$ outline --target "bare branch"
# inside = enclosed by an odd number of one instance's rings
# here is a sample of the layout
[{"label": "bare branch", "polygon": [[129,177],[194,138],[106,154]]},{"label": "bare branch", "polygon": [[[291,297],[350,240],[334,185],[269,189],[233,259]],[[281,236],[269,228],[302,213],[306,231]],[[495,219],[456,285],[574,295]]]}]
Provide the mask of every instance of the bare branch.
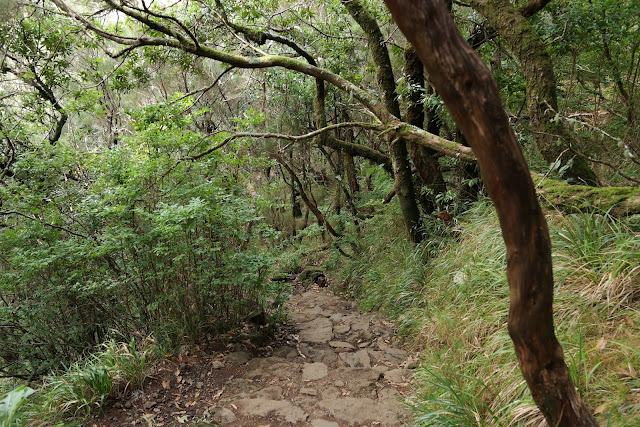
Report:
[{"label": "bare branch", "polygon": [[0,215],[17,215],[26,218],[30,220],[39,222],[43,225],[52,228],[64,231],[72,235],[79,237],[88,238],[88,236],[75,232],[63,226],[60,226],[48,223],[45,222],[36,217],[33,217],[23,213],[16,211],[0,211]]},{"label": "bare branch", "polygon": [[532,16],[544,8],[547,4],[551,2],[551,0],[531,0],[530,2],[520,7],[518,10],[523,17],[528,18]]},{"label": "bare branch", "polygon": [[278,139],[297,142],[313,138],[326,132],[340,128],[351,127],[357,127],[378,130],[382,130],[382,126],[378,124],[357,122],[348,122],[335,124],[301,135],[290,135],[274,133],[258,133],[246,132],[234,133],[232,134],[220,143],[208,149],[201,153],[187,157],[186,160],[197,160],[223,147],[233,140],[244,137]]}]

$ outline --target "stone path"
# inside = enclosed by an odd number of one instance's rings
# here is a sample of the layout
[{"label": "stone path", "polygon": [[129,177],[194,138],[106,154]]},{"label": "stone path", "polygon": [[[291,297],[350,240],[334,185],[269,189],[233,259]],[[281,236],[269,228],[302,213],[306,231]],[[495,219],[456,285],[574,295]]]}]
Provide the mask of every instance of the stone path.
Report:
[{"label": "stone path", "polygon": [[235,352],[228,355],[224,363],[228,365],[247,365],[238,376],[227,382],[214,405],[207,409],[204,418],[221,425],[274,427],[287,425],[319,427],[358,426],[401,426],[409,415],[403,397],[409,393],[409,378],[416,363],[407,352],[394,346],[393,327],[376,315],[358,312],[355,304],[337,297],[325,288],[309,290],[292,298],[289,302],[289,323],[294,329],[286,346],[275,349],[270,357],[252,358],[245,352]]}]

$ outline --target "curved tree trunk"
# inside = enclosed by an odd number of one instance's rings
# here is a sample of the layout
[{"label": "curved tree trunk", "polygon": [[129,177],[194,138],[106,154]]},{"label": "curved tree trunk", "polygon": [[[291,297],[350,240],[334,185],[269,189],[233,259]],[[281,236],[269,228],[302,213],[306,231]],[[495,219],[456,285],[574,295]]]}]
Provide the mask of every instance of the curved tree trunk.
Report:
[{"label": "curved tree trunk", "polygon": [[478,160],[488,192],[497,210],[507,250],[507,273],[510,289],[510,304],[508,327],[522,371],[535,401],[551,426],[591,426],[597,424],[571,382],[560,345],[555,335],[552,314],[553,290],[553,278],[548,228],[536,195],[528,168],[502,106],[497,87],[485,65],[460,35],[443,2],[439,0],[385,0],[397,24],[416,49],[436,89],[441,96],[454,119],[466,136]]},{"label": "curved tree trunk", "polygon": [[[574,154],[570,148],[571,138],[568,131],[560,121],[554,119],[558,111],[555,74],[549,54],[538,33],[523,13],[529,14],[533,11],[525,8],[520,11],[508,0],[470,0],[472,7],[486,17],[491,25],[507,42],[521,64],[523,77],[525,81],[527,105],[539,150],[547,162],[553,163],[559,158],[564,165],[571,161],[571,165],[565,173],[565,177],[591,185],[597,185],[596,176],[587,160]],[[540,8],[547,2],[533,2],[534,4],[541,3]]]}]

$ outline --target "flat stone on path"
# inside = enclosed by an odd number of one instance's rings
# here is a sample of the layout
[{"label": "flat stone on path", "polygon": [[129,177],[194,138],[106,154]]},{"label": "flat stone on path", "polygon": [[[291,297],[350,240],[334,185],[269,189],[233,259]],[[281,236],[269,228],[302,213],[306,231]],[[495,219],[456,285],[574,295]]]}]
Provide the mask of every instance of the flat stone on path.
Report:
[{"label": "flat stone on path", "polygon": [[333,329],[332,322],[326,318],[318,318],[311,321],[301,324],[299,334],[300,340],[313,343],[325,343],[333,338]]},{"label": "flat stone on path", "polygon": [[323,378],[328,375],[328,368],[326,364],[319,362],[314,363],[305,364],[303,368],[302,379],[304,381],[315,381]]},{"label": "flat stone on path", "polygon": [[316,419],[311,421],[311,427],[340,427],[338,423],[336,422],[328,421],[321,419]]},{"label": "flat stone on path", "polygon": [[354,353],[339,353],[339,357],[352,368],[362,367],[365,368],[370,368],[370,358],[368,352],[365,350],[360,350]]},{"label": "flat stone on path", "polygon": [[286,400],[274,400],[259,398],[253,399],[240,399],[233,402],[238,408],[239,412],[244,415],[266,417],[272,412],[279,417],[290,423],[295,423],[305,421],[308,417],[308,416],[303,409]]},{"label": "flat stone on path", "polygon": [[380,373],[377,371],[372,369],[354,368],[340,368],[336,370],[337,377],[345,379],[347,388],[352,392],[359,392],[369,390],[373,388],[380,377]]},{"label": "flat stone on path", "polygon": [[312,388],[306,388],[304,387],[300,389],[300,393],[304,395],[311,396],[317,396],[317,390]]},{"label": "flat stone on path", "polygon": [[384,378],[394,383],[400,383],[407,382],[411,374],[409,370],[400,368],[390,370],[383,373]]},{"label": "flat stone on path", "polygon": [[401,425],[399,416],[405,413],[406,410],[400,402],[393,400],[389,400],[382,402],[367,398],[362,398],[342,397],[344,398],[329,399],[318,402],[318,406],[327,410],[333,417],[350,424],[358,423],[377,422],[384,426],[396,426]]},{"label": "flat stone on path", "polygon": [[234,352],[229,354],[226,358],[227,362],[231,364],[236,366],[241,365],[248,362],[251,358],[251,357],[252,356],[245,352],[239,351],[238,352]]},{"label": "flat stone on path", "polygon": [[351,327],[349,324],[343,324],[341,325],[337,325],[333,327],[333,330],[335,334],[345,334],[350,331]]}]

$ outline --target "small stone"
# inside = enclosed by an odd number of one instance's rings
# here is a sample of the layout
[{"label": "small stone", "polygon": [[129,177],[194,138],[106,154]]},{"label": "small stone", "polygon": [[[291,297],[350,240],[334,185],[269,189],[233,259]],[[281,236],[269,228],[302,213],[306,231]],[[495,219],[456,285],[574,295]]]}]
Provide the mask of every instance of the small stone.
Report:
[{"label": "small stone", "polygon": [[125,409],[130,409],[134,406],[133,405],[131,401],[127,401],[124,406]]},{"label": "small stone", "polygon": [[236,417],[234,413],[230,409],[222,407],[212,407],[208,409],[210,419],[216,423],[223,425],[230,424],[236,421]]},{"label": "small stone", "polygon": [[419,361],[416,359],[408,359],[406,363],[405,364],[405,368],[408,369],[415,369],[419,367]]},{"label": "small stone", "polygon": [[317,390],[312,388],[301,388],[300,391],[301,394],[309,396],[317,396]]},{"label": "small stone", "polygon": [[334,329],[334,333],[339,334],[343,334],[347,333],[351,329],[350,325],[346,325],[342,324],[344,325],[338,325],[334,326],[333,331]]},{"label": "small stone", "polygon": [[117,409],[121,409],[123,406],[121,402],[117,402],[114,404],[114,408]]},{"label": "small stone", "polygon": [[368,342],[361,342],[363,343],[359,343],[358,346],[360,348],[365,348],[367,347],[372,343]]},{"label": "small stone", "polygon": [[348,351],[357,349],[356,348],[356,347],[349,343],[340,341],[330,341],[329,344],[331,347],[336,349],[337,350]]},{"label": "small stone", "polygon": [[215,370],[216,370],[220,369],[224,367],[224,363],[223,363],[220,361],[213,361],[210,365],[211,368]]},{"label": "small stone", "polygon": [[157,405],[157,402],[150,400],[151,401],[146,401],[143,406],[144,409],[147,410],[148,410],[152,408],[156,405]]},{"label": "small stone", "polygon": [[344,381],[340,380],[336,380],[334,383],[335,386],[338,387],[343,387],[347,384]]},{"label": "small stone", "polygon": [[468,276],[465,272],[459,271],[454,274],[453,280],[453,284],[458,285],[458,286],[462,285],[468,280]]},{"label": "small stone", "polygon": [[231,353],[227,356],[226,361],[235,366],[243,365],[244,364],[248,362],[251,358],[251,357],[248,353],[241,351],[238,351]]},{"label": "small stone", "polygon": [[196,381],[196,388],[198,389],[202,389],[204,384],[202,381],[198,381],[197,383]]},{"label": "small stone", "polygon": [[384,365],[375,365],[377,366],[373,366],[371,369],[380,373],[383,373],[389,370],[389,367],[388,367]]},{"label": "small stone", "polygon": [[392,362],[397,363],[401,363],[406,360],[408,356],[408,352],[405,351],[400,349],[392,348],[387,348],[389,349],[385,349],[385,358]]},{"label": "small stone", "polygon": [[408,381],[408,377],[410,377],[410,372],[406,369],[399,368],[397,369],[393,369],[383,373],[384,378],[389,381],[393,383],[403,383]]}]

